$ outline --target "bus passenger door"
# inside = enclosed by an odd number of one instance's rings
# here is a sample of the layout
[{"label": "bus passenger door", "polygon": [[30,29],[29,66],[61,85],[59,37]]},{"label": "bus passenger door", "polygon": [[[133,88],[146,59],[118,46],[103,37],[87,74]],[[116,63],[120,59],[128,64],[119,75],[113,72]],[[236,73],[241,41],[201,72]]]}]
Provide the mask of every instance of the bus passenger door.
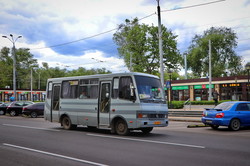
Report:
[{"label": "bus passenger door", "polygon": [[100,94],[99,103],[98,118],[99,127],[101,126],[105,127],[109,126],[110,118],[110,106],[111,90],[111,82],[109,81],[104,81],[106,82],[101,82]]},{"label": "bus passenger door", "polygon": [[51,111],[50,116],[51,116],[50,118],[52,122],[55,121],[59,121],[59,116],[60,100],[60,86],[61,88],[60,84],[53,84],[52,96]]}]

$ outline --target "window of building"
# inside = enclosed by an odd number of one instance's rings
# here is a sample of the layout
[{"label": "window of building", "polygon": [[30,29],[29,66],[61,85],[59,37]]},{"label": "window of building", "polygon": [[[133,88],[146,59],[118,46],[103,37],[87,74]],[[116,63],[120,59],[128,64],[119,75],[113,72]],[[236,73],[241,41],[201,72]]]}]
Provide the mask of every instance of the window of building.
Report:
[{"label": "window of building", "polygon": [[209,93],[208,95],[208,93],[209,89],[195,89],[194,92],[194,96],[196,101],[204,100],[208,100]]},{"label": "window of building", "polygon": [[242,100],[242,85],[239,83],[232,83],[230,84],[221,84],[220,87],[221,92],[220,95],[220,100]]}]

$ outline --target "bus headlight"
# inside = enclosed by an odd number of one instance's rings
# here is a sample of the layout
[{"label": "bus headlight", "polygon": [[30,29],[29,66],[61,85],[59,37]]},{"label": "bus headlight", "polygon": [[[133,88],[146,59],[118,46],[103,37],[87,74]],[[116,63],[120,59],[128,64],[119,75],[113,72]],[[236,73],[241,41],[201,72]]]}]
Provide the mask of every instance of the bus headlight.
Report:
[{"label": "bus headlight", "polygon": [[137,118],[147,118],[147,114],[138,113],[137,116]]}]

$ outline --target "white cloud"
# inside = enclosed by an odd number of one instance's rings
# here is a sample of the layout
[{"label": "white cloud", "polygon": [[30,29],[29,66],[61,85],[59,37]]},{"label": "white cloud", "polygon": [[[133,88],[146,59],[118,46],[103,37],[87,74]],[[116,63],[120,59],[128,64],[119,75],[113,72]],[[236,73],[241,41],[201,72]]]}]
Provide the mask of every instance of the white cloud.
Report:
[{"label": "white cloud", "polygon": [[[133,0],[126,0],[122,1],[114,0],[76,0],[72,1],[66,0],[12,0],[10,1],[0,0],[0,26],[2,35],[13,33],[15,36],[22,35],[24,36],[16,42],[17,47],[26,47],[31,48],[31,52],[36,56],[39,62],[48,62],[52,68],[58,64],[77,68],[82,65],[88,68],[96,67],[101,68],[103,67],[114,72],[127,71],[122,59],[118,59],[116,53],[107,56],[107,48],[113,51],[115,46],[110,44],[114,32],[103,35],[87,40],[83,43],[79,43],[79,47],[88,49],[79,49],[76,51],[72,45],[66,45],[60,48],[33,49],[51,46],[84,38],[116,28],[118,24],[123,23],[125,19],[142,18],[156,12],[157,6],[157,1]],[[182,49],[186,49],[193,36],[201,33],[212,26],[225,26],[232,27],[238,35],[240,41],[238,47],[244,47],[244,53],[240,52],[246,62],[250,61],[247,55],[249,49],[249,40],[241,40],[250,38],[250,4],[245,0],[227,0],[225,1],[203,6],[161,13],[162,24],[171,29],[178,35],[178,46]],[[161,10],[165,10],[210,2],[213,0],[194,0],[166,1],[160,0]],[[158,26],[156,14],[141,20],[141,23]],[[11,47],[11,42],[2,38],[0,40],[0,46],[7,46]],[[92,58],[95,58],[106,62],[97,63]],[[94,45],[95,41],[99,42],[98,45]],[[73,54],[78,51],[77,56]]]},{"label": "white cloud", "polygon": [[[34,55],[39,55],[38,57],[34,56],[38,61],[39,65],[41,66],[43,62],[47,62],[48,63],[50,67],[54,67],[65,68],[69,70],[74,69],[81,67],[88,69],[95,68],[105,68],[108,70],[112,71],[113,73],[122,72],[127,72],[128,70],[124,63],[123,59],[121,59],[114,57],[106,57],[104,53],[100,51],[96,50],[88,51],[79,56],[65,55],[59,54],[49,48],[45,49],[35,49],[30,52]],[[23,47],[28,47],[41,48],[45,46],[44,43],[40,43],[36,45],[30,45],[28,46],[24,44],[19,44]]]}]

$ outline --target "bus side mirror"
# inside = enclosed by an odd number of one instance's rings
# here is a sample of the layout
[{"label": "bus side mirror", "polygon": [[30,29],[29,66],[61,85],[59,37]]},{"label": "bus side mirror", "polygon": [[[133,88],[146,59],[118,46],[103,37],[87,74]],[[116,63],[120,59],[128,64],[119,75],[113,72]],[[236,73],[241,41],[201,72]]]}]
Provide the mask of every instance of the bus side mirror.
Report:
[{"label": "bus side mirror", "polygon": [[109,93],[106,93],[105,97],[108,99],[109,97]]},{"label": "bus side mirror", "polygon": [[133,85],[131,83],[130,85],[130,95],[131,97],[134,96],[134,89],[135,89]]}]

